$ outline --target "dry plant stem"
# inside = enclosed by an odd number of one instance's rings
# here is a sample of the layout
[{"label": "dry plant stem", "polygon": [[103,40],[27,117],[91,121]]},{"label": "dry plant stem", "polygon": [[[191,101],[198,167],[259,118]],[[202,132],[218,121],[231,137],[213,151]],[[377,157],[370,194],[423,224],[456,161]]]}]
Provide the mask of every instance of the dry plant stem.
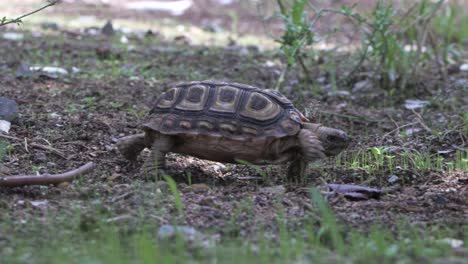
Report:
[{"label": "dry plant stem", "polygon": [[29,185],[43,185],[58,184],[64,182],[69,182],[79,175],[84,174],[88,172],[94,168],[94,162],[90,162],[74,170],[69,171],[61,174],[43,175],[20,175],[4,177],[0,177],[0,187],[13,187]]},{"label": "dry plant stem", "polygon": [[435,40],[435,38],[432,33],[433,32],[429,32],[429,34],[428,38],[434,52],[436,58],[435,61],[438,67],[438,70],[442,77],[444,84],[444,86],[442,90],[447,90],[449,82],[448,79],[448,73],[447,68],[445,63],[442,59],[442,57],[439,53],[440,51]]},{"label": "dry plant stem", "polygon": [[44,6],[29,13],[23,15],[17,18],[11,19],[7,21],[2,21],[0,22],[0,26],[3,26],[8,24],[17,23],[21,23],[23,18],[24,18],[31,15],[36,13],[44,9],[54,5],[58,3],[60,1],[58,0],[50,0],[48,4]]},{"label": "dry plant stem", "polygon": [[357,116],[342,114],[332,112],[324,111],[317,111],[318,113],[323,114],[336,116],[348,119],[358,123],[368,124],[373,123],[379,123],[382,121],[377,120],[373,120],[363,116]]},{"label": "dry plant stem", "polygon": [[[24,140],[24,145],[27,152],[28,150],[28,145],[32,147],[49,151],[64,159],[68,159],[65,154],[61,151],[51,147],[44,145],[36,143],[32,143],[28,144],[28,140],[25,138]],[[21,142],[22,141],[23,141],[22,139],[12,136],[5,135],[0,133],[0,137],[7,139],[8,139]]]},{"label": "dry plant stem", "polygon": [[412,126],[419,123],[420,122],[413,122],[411,123],[410,123],[400,126],[397,124],[396,125],[397,127],[384,135],[383,135],[382,139],[383,139],[392,134],[396,132],[398,132],[399,133],[401,129],[407,127]]},{"label": "dry plant stem", "polygon": [[431,129],[425,124],[423,119],[421,115],[414,110],[412,110],[413,114],[415,114],[417,118],[417,120],[420,124],[427,132],[432,133],[433,133]]}]

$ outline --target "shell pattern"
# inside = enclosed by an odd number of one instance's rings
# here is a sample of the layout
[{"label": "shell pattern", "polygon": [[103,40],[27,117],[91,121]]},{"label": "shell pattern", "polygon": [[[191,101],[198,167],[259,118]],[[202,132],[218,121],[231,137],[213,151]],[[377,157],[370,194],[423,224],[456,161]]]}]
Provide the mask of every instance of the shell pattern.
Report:
[{"label": "shell pattern", "polygon": [[200,81],[179,84],[159,96],[150,114],[148,122],[144,124],[143,128],[157,131],[163,134],[199,134],[213,136],[220,136],[243,140],[260,137],[283,137],[297,134],[301,126],[301,114],[286,97],[274,90],[265,90],[242,84],[211,81]]}]

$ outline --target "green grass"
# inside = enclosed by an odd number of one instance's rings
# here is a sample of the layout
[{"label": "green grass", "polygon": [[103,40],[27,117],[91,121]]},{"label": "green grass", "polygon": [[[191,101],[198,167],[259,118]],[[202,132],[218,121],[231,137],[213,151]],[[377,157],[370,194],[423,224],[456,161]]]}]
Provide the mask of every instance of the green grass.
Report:
[{"label": "green grass", "polygon": [[[31,216],[22,223],[12,221],[7,217],[3,217],[0,226],[0,234],[6,235],[0,243],[0,256],[4,263],[159,263],[289,263],[297,261],[320,263],[328,263],[333,260],[340,262],[350,260],[354,263],[373,263],[377,260],[384,263],[409,263],[420,260],[424,260],[430,262],[438,258],[450,255],[450,247],[441,240],[448,238],[467,239],[461,235],[466,227],[448,229],[434,226],[422,229],[403,220],[393,232],[378,224],[371,227],[367,231],[353,230],[341,224],[317,190],[312,190],[311,195],[314,208],[303,221],[300,230],[291,230],[287,225],[291,222],[281,214],[281,204],[276,224],[278,234],[269,237],[266,228],[247,240],[241,237],[222,237],[221,241],[213,246],[205,247],[198,241],[186,241],[177,236],[173,239],[157,239],[157,226],[145,223],[145,218],[141,217],[132,229],[108,223],[105,219],[110,216],[102,213],[99,204],[95,203],[94,212],[85,213],[77,209],[74,214],[63,215],[60,213],[50,214],[45,222]],[[247,204],[238,209],[249,213],[251,206]],[[204,230],[205,234],[210,234],[211,230]]]},{"label": "green grass", "polygon": [[336,166],[347,168],[354,170],[363,170],[374,175],[391,175],[400,170],[406,170],[422,172],[430,171],[447,172],[451,172],[456,170],[461,171],[468,171],[468,151],[464,151],[460,150],[456,151],[452,158],[445,158],[439,154],[431,154],[414,151],[405,150],[400,152],[395,153],[391,152],[391,148],[383,146],[373,147],[367,150],[362,151],[343,153],[336,158]]}]

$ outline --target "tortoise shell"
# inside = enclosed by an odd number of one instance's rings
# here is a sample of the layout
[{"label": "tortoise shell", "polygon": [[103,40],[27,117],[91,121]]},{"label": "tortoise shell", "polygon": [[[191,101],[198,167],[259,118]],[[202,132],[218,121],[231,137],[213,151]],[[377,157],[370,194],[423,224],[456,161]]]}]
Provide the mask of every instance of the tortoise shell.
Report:
[{"label": "tortoise shell", "polygon": [[305,117],[298,111],[286,97],[274,90],[258,88],[242,84],[211,81],[196,81],[198,82],[180,83],[159,96],[150,114],[147,122],[143,125],[143,129],[156,131],[163,134],[176,135],[184,134],[207,135],[217,137],[225,137],[243,140],[260,137],[283,137],[297,134]]}]

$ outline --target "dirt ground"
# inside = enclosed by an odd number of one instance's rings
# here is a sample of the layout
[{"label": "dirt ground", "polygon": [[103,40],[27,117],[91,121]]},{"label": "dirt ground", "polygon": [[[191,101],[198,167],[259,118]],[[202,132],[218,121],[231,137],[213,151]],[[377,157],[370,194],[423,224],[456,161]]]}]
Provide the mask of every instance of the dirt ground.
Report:
[{"label": "dirt ground", "polygon": [[[171,223],[176,209],[166,183],[140,179],[134,177],[149,151],[145,151],[136,164],[129,163],[116,151],[115,144],[119,137],[140,132],[138,126],[157,96],[174,82],[195,79],[220,79],[246,83],[264,88],[273,87],[279,75],[281,66],[271,63],[278,59],[276,54],[251,48],[246,55],[242,48],[213,48],[172,43],[158,40],[148,43],[130,38],[137,48],[127,52],[115,39],[68,32],[60,37],[43,33],[39,37],[30,36],[22,41],[1,40],[0,45],[0,95],[16,100],[19,105],[20,116],[13,124],[9,135],[22,140],[5,140],[14,147],[4,157],[0,173],[7,175],[39,173],[56,173],[70,170],[91,161],[97,165],[95,169],[72,183],[65,183],[57,186],[0,188],[0,217],[18,221],[32,219],[47,222],[50,215],[70,212],[78,203],[82,213],[92,219],[96,211],[92,201],[99,200],[108,220],[132,226],[142,213],[152,222],[160,224]],[[246,236],[277,220],[279,210],[283,210],[292,230],[300,230],[302,219],[316,210],[310,198],[309,188],[317,185],[323,192],[325,183],[350,183],[376,187],[389,191],[378,200],[350,201],[341,196],[329,196],[329,204],[345,227],[367,230],[374,223],[392,228],[403,218],[411,225],[427,229],[440,226],[457,230],[463,240],[468,212],[468,171],[404,168],[374,170],[345,166],[333,158],[314,165],[308,178],[300,183],[290,183],[284,178],[285,166],[270,166],[263,168],[266,178],[253,168],[247,166],[217,163],[171,153],[168,162],[169,174],[177,182],[186,215],[179,223],[225,235]],[[391,100],[379,88],[347,94],[335,93],[323,83],[315,91],[299,89],[295,86],[310,87],[299,82],[296,72],[291,72],[281,90],[315,121],[347,131],[354,140],[343,155],[342,160],[357,153],[368,152],[371,147],[386,146],[397,161],[404,151],[442,156],[445,161],[453,161],[457,152],[466,150],[468,137],[462,130],[462,114],[467,112],[468,98],[466,90],[467,71],[452,71],[447,85],[439,95],[424,87],[431,87],[431,73],[427,73],[429,84],[422,84],[408,99],[432,99],[431,106],[413,111],[404,107],[404,95]],[[220,27],[229,28],[232,17],[218,11],[224,8],[208,1],[202,1],[217,8],[209,9],[198,4],[177,20],[203,26],[205,20],[218,21]],[[97,8],[86,1],[64,1],[63,6],[46,11],[67,14],[91,14],[107,18],[116,15],[131,19],[136,13],[119,11],[112,8]],[[55,63],[63,67],[77,66],[82,72],[58,77],[45,74],[34,74],[30,77],[18,78],[14,74],[22,61],[30,64]],[[246,5],[238,5],[238,31],[242,34],[261,34],[255,30],[264,26]],[[33,148],[32,143],[47,145],[57,151]],[[412,127],[415,133],[404,137],[400,132]],[[3,232],[0,247],[12,238]],[[396,183],[388,183],[391,175],[399,177]],[[154,19],[156,13],[148,13],[142,17]],[[317,69],[314,79],[325,78]],[[437,136],[427,131],[426,127],[440,132]],[[126,1],[112,1],[113,6]],[[341,89],[352,89],[353,83]],[[158,14],[157,20],[167,16]],[[11,31],[14,26],[0,31]]]}]

